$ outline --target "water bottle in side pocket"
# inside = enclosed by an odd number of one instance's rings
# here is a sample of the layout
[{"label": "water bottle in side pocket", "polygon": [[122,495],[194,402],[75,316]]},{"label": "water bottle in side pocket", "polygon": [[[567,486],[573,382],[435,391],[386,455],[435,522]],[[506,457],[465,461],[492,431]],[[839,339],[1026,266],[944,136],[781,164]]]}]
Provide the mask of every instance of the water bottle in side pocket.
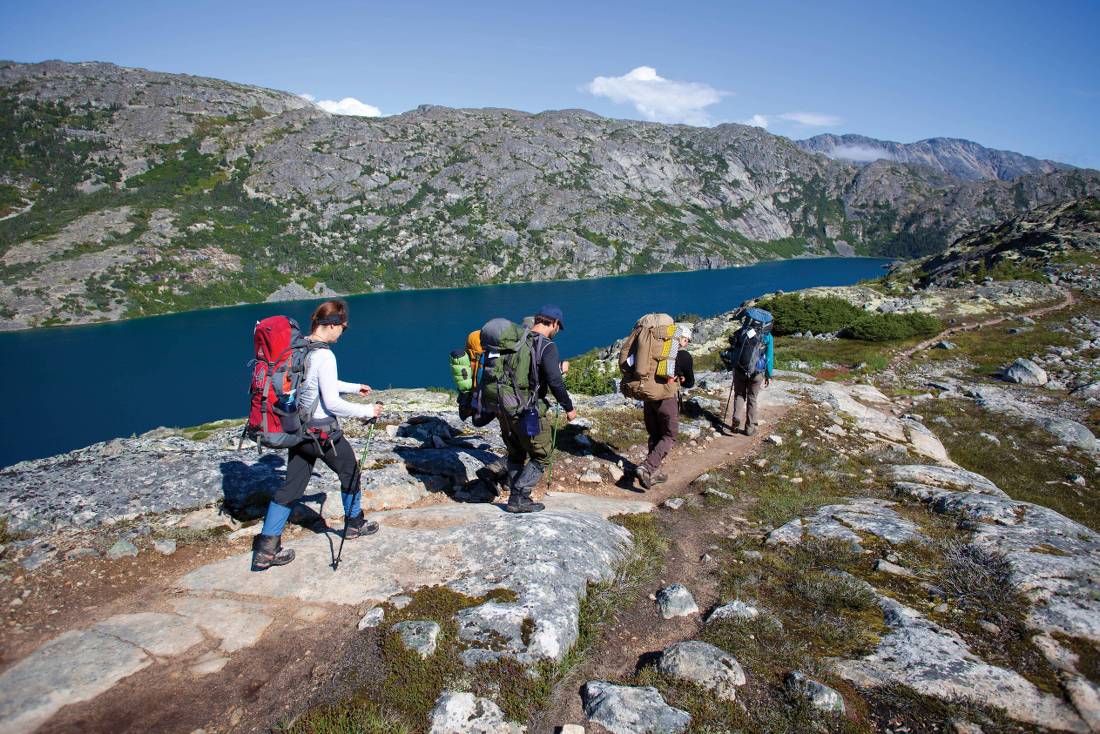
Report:
[{"label": "water bottle in side pocket", "polygon": [[525,434],[529,437],[536,437],[540,432],[541,428],[540,423],[540,419],[537,408],[533,407],[529,407],[520,413],[520,425]]}]

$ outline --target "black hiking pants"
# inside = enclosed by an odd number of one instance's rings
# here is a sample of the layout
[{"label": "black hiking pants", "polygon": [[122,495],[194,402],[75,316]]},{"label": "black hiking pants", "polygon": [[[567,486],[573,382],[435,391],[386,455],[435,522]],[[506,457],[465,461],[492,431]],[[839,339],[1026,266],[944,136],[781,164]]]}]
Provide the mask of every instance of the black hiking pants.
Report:
[{"label": "black hiking pants", "polygon": [[289,449],[286,477],[284,483],[273,496],[273,501],[282,505],[289,506],[303,496],[310,480],[315,463],[319,459],[337,474],[340,480],[341,492],[354,494],[360,491],[360,478],[357,459],[353,448],[341,434],[328,441],[321,441],[319,446],[312,439]]}]

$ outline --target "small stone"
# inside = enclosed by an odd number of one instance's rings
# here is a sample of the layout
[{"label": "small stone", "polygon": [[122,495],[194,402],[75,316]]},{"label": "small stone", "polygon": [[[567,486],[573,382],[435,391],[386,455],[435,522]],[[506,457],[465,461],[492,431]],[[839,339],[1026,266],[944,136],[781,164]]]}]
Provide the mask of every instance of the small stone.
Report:
[{"label": "small stone", "polygon": [[954,734],[984,734],[984,730],[978,725],[968,721],[962,720],[953,720],[950,722],[953,729]]},{"label": "small stone", "polygon": [[892,575],[909,578],[914,575],[910,570],[884,559],[879,559],[875,565],[875,570]]},{"label": "small stone", "polygon": [[603,482],[601,475],[596,471],[590,469],[581,474],[577,480],[583,483],[598,484]]},{"label": "small stone", "polygon": [[625,475],[624,470],[615,464],[611,464],[607,466],[607,470],[613,482],[618,483]]},{"label": "small stone", "polygon": [[107,557],[111,559],[119,559],[125,557],[130,557],[137,556],[139,552],[138,548],[131,542],[127,540],[120,539],[113,544],[107,551]]},{"label": "small stone", "polygon": [[357,626],[358,630],[362,631],[369,628],[377,627],[384,620],[384,609],[381,607],[372,607],[360,620]]},{"label": "small stone", "polygon": [[933,347],[934,349],[949,350],[953,350],[957,348],[957,345],[952,342],[943,340],[936,343]]},{"label": "small stone", "polygon": [[704,493],[704,495],[715,497],[726,500],[731,501],[736,499],[733,495],[713,488],[708,488]]},{"label": "small stone", "polygon": [[977,435],[985,440],[990,442],[996,445],[1000,445],[1001,442],[999,438],[996,436],[987,432],[981,432]]},{"label": "small stone", "polygon": [[1086,478],[1082,475],[1078,474],[1073,474],[1069,476],[1069,480],[1073,483],[1080,486],[1085,486],[1087,482]]},{"label": "small stone", "polygon": [[559,727],[559,734],[585,734],[585,729],[583,726],[572,724],[567,724]]},{"label": "small stone", "polygon": [[765,468],[768,464],[768,459],[761,458],[752,462],[757,468],[761,469]]},{"label": "small stone", "polygon": [[691,483],[692,485],[705,483],[711,479],[711,475],[708,473],[704,473],[695,478]]},{"label": "small stone", "polygon": [[743,550],[739,553],[743,558],[751,560],[763,560],[763,555],[760,551],[752,550]]},{"label": "small stone", "polygon": [[707,563],[712,561],[715,559],[708,553],[704,553],[700,558],[700,562]]},{"label": "small stone", "polygon": [[937,613],[942,614],[949,612],[949,606],[945,603],[941,603],[933,607],[933,611]]},{"label": "small stone", "polygon": [[437,645],[437,640],[441,630],[439,624],[433,621],[411,621],[395,624],[393,630],[398,633],[404,646],[408,649],[417,653],[423,660],[429,657],[435,652]]},{"label": "small stone", "polygon": [[685,503],[684,498],[678,497],[673,497],[666,500],[661,505],[671,510],[679,510]]},{"label": "small stone", "polygon": [[982,620],[977,624],[985,631],[992,635],[999,635],[1002,631],[1000,626],[992,622],[986,620]]},{"label": "small stone", "polygon": [[698,607],[693,597],[686,587],[680,584],[673,584],[657,592],[657,602],[661,615],[665,619],[681,616],[688,616],[699,613]]},{"label": "small stone", "polygon": [[785,686],[791,693],[806,700],[815,708],[822,711],[842,714],[846,711],[843,698],[838,692],[831,688],[809,678],[800,672],[794,670],[785,678]]},{"label": "small stone", "polygon": [[774,434],[770,434],[765,440],[769,443],[773,444],[777,446],[782,446],[783,440],[781,436]]},{"label": "small stone", "polygon": [[153,541],[153,547],[155,551],[163,555],[168,556],[172,555],[177,549],[177,542],[173,539],[159,539]]},{"label": "small stone", "polygon": [[412,603],[412,597],[405,595],[397,595],[389,599],[388,602],[398,610],[403,609]]}]

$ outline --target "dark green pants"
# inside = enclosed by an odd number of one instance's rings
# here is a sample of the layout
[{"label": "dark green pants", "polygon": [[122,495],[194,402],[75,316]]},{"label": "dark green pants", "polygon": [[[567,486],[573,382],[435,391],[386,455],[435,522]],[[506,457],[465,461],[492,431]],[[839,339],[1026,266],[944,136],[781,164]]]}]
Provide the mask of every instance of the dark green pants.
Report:
[{"label": "dark green pants", "polygon": [[549,467],[552,448],[552,441],[551,424],[544,410],[540,410],[540,431],[538,435],[533,437],[528,437],[522,427],[520,419],[502,415],[498,415],[503,440],[507,450],[507,458],[509,463],[517,466],[522,465],[529,459],[539,465],[544,471]]}]

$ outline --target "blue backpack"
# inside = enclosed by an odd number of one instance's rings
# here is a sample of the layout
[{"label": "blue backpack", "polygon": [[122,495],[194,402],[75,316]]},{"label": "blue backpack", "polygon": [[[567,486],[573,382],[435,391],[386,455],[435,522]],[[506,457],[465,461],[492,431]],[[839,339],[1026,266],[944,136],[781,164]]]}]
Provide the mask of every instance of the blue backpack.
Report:
[{"label": "blue backpack", "polygon": [[732,367],[751,377],[766,370],[767,360],[764,337],[771,333],[774,323],[774,318],[768,311],[752,307],[746,313],[741,327],[731,339],[731,348],[723,354],[724,360]]}]

